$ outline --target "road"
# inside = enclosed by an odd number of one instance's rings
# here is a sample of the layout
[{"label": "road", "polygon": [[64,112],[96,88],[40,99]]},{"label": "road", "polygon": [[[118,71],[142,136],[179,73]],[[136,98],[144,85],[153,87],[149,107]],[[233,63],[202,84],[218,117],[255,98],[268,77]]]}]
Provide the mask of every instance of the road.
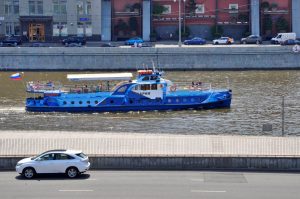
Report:
[{"label": "road", "polygon": [[276,199],[281,199],[285,198],[292,199],[299,199],[300,193],[300,173],[256,173],[250,172],[246,173],[238,172],[220,172],[198,171],[89,171],[87,174],[83,174],[79,179],[69,179],[60,175],[51,176],[47,175],[40,176],[32,180],[26,180],[22,178],[14,172],[0,172],[0,199],[20,198],[24,199],[59,198],[82,198],[86,199],[93,198],[116,199],[143,199],[147,198],[156,199],[197,199],[201,198],[210,199],[248,199],[252,198],[259,199],[265,199],[269,198]]}]

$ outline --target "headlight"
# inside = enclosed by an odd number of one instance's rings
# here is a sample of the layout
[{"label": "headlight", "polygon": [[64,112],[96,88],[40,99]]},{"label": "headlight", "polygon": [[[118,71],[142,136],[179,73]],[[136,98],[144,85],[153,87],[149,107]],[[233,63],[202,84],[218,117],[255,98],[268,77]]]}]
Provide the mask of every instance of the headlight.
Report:
[{"label": "headlight", "polygon": [[24,163],[17,163],[17,165],[15,166],[20,166]]}]

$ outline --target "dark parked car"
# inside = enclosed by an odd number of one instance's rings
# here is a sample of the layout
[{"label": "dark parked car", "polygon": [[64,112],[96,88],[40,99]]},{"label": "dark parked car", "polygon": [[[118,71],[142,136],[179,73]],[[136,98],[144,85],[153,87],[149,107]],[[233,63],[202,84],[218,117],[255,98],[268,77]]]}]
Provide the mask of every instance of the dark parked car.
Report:
[{"label": "dark parked car", "polygon": [[75,37],[70,37],[66,39],[63,39],[62,42],[63,45],[68,46],[71,44],[75,44],[80,45],[78,46],[85,45],[86,43],[86,39],[83,37],[77,37],[73,36]]},{"label": "dark parked car", "polygon": [[262,38],[260,36],[256,35],[251,35],[245,38],[242,38],[240,43],[243,44],[262,44]]},{"label": "dark parked car", "polygon": [[6,37],[2,40],[0,42],[0,46],[17,46],[22,44],[22,41],[20,37],[14,36],[8,36]]},{"label": "dark parked car", "polygon": [[297,45],[295,44],[300,45],[300,41],[299,40],[289,39],[280,44],[283,45]]},{"label": "dark parked car", "polygon": [[195,37],[189,40],[185,40],[183,43],[186,45],[202,45],[206,44],[206,40],[199,37]]}]

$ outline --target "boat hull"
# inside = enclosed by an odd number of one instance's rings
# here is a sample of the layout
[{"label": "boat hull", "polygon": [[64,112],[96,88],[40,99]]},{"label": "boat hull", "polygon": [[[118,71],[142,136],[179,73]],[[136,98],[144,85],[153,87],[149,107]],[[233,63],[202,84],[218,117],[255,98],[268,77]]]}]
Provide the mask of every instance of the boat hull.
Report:
[{"label": "boat hull", "polygon": [[85,107],[70,107],[50,106],[26,106],[26,111],[33,112],[70,112],[74,113],[87,112],[118,112],[141,111],[163,111],[172,110],[201,109],[205,109],[226,108],[230,108],[231,102],[231,98],[229,99],[221,100],[214,102],[207,103],[193,104],[167,104],[155,105],[135,106],[131,105],[131,106],[127,105],[111,106],[99,106],[93,107],[89,106]]}]

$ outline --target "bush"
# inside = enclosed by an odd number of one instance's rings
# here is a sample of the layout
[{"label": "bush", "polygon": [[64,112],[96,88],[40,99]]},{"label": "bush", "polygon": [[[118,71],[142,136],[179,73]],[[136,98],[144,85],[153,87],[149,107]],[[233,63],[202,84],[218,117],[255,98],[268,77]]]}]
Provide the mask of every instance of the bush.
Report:
[{"label": "bush", "polygon": [[285,31],[286,33],[288,30],[288,23],[286,19],[282,17],[280,17],[276,22],[275,27],[276,25],[276,31],[279,32]]},{"label": "bush", "polygon": [[265,2],[267,1],[261,3],[261,9],[265,9],[263,10],[268,9],[270,8],[270,6],[269,2]]},{"label": "bush", "polygon": [[211,27],[211,34],[213,38],[218,38],[222,36],[224,31],[222,26],[215,25]]}]

